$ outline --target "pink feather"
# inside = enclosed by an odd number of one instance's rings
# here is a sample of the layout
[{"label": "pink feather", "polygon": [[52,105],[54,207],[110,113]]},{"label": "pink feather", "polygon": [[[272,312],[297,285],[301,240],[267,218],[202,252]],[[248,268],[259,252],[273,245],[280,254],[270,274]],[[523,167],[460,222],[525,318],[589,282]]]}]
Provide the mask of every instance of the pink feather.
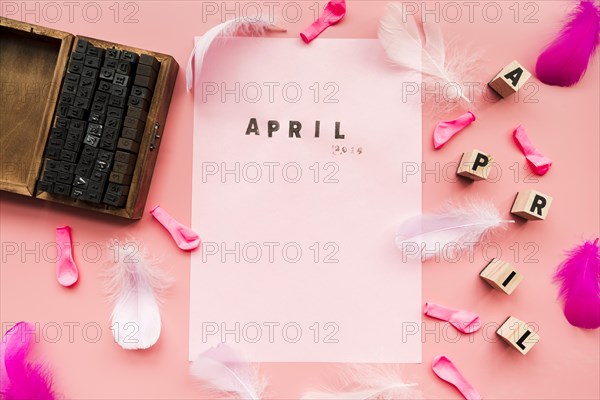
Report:
[{"label": "pink feather", "polygon": [[40,364],[27,362],[27,357],[31,344],[31,339],[33,335],[33,326],[25,322],[19,322],[5,334],[2,340],[2,356],[0,360],[4,366],[0,371],[6,376],[2,376],[2,382],[0,389],[1,398],[7,400],[23,400],[27,399],[46,400],[55,400],[56,397],[52,389],[51,376],[48,370]]},{"label": "pink feather", "polygon": [[557,86],[571,86],[577,83],[583,76],[593,55],[599,44],[600,26],[600,7],[592,0],[582,0],[569,16],[569,20],[554,40],[542,53],[538,58],[536,66],[537,77],[544,83]]},{"label": "pink feather", "polygon": [[588,329],[594,329],[600,327],[600,260],[598,238],[592,244],[590,240],[568,251],[568,258],[563,261],[554,275],[554,280],[561,283],[559,295],[564,301],[564,314],[571,325]]}]

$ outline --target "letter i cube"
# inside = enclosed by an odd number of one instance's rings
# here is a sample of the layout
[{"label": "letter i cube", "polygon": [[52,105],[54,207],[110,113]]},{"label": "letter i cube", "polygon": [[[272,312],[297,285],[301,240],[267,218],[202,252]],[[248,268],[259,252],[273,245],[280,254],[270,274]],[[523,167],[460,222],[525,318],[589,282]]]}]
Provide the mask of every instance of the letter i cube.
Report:
[{"label": "letter i cube", "polygon": [[476,149],[469,152],[463,153],[456,174],[475,181],[482,180],[486,180],[488,177],[492,160],[492,156]]},{"label": "letter i cube", "polygon": [[493,258],[480,273],[480,277],[488,284],[496,289],[500,290],[509,296],[514,291],[523,278],[523,276],[510,264],[504,261]]},{"label": "letter i cube", "polygon": [[497,335],[501,337],[504,341],[524,355],[528,353],[531,348],[539,341],[540,337],[534,330],[525,323],[510,315],[509,318],[500,326],[496,332]]},{"label": "letter i cube", "polygon": [[529,79],[531,77],[531,73],[524,68],[521,64],[516,61],[513,61],[502,69],[487,85],[494,90],[497,94],[503,98],[505,98],[517,92]]},{"label": "letter i cube", "polygon": [[550,196],[534,190],[529,190],[527,191],[518,193],[511,209],[511,213],[522,218],[529,220],[543,220],[547,217],[553,198]]}]

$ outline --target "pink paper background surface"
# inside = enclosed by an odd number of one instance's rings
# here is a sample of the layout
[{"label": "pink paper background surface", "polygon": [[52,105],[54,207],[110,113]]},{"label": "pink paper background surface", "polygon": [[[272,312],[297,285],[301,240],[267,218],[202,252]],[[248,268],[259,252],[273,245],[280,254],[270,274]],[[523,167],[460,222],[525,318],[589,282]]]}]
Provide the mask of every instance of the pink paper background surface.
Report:
[{"label": "pink paper background surface", "polygon": [[[525,102],[523,96],[495,103],[476,113],[478,120],[439,151],[433,151],[430,134],[439,117],[423,117],[423,158],[428,170],[423,187],[423,210],[437,210],[441,199],[475,195],[493,199],[502,210],[508,210],[516,192],[531,186],[555,197],[549,217],[545,222],[519,223],[489,246],[474,253],[472,264],[468,258],[423,266],[423,300],[476,311],[490,327],[472,336],[459,336],[451,327],[426,318],[422,364],[401,367],[407,379],[421,384],[427,398],[460,398],[456,390],[438,380],[430,369],[430,360],[441,353],[451,358],[485,399],[595,399],[600,397],[600,332],[572,328],[564,318],[551,277],[565,250],[584,238],[593,238],[599,231],[599,72],[597,54],[585,77],[576,87],[566,89],[544,86],[535,79],[526,93],[534,101]],[[0,276],[0,319],[5,333],[9,323],[24,320],[40,324],[41,338],[34,355],[49,361],[55,372],[55,386],[71,399],[190,399],[207,397],[188,376],[188,339],[190,255],[180,252],[150,216],[132,224],[0,192],[0,241],[17,244],[17,255],[8,255],[4,247]],[[113,236],[133,235],[164,256],[164,265],[177,279],[163,307],[164,330],[157,345],[148,352],[125,352],[113,343],[109,328],[110,305],[105,302],[95,250]],[[135,10],[121,2],[116,23],[111,2],[96,2],[102,9],[100,20],[91,23],[82,17],[83,2],[70,20],[67,6],[62,6],[61,18],[41,15],[42,2],[1,2],[17,7],[16,12],[1,8],[2,15],[59,29],[172,54],[183,67],[193,46],[193,38],[221,21],[222,2],[203,4],[217,7],[217,13],[209,16],[201,3],[186,1],[154,1],[128,2],[137,7],[136,22],[124,23],[125,17]],[[441,2],[414,2],[419,12],[426,6],[443,22],[446,34],[457,35],[486,52],[480,67],[490,77],[514,58],[533,72],[537,54],[559,28],[561,19],[574,3],[568,1],[504,2],[477,2],[471,17],[466,3],[459,2],[460,18]],[[185,92],[184,72],[180,70],[146,210],[158,202],[184,222],[191,222],[193,96]],[[297,398],[304,390],[335,382],[341,364],[301,363],[261,364],[261,372],[270,378],[268,397]],[[44,246],[54,241],[54,227],[71,224],[81,273],[79,285],[67,291],[55,282],[53,263],[43,253]],[[323,37],[375,38],[385,1],[349,1],[348,14],[342,23],[324,33]],[[454,181],[452,163],[457,163],[461,152],[474,148],[493,152],[502,169],[502,180],[469,184]],[[488,288],[477,276],[488,258],[498,249],[526,275],[519,288],[509,298]],[[524,357],[495,339],[494,327],[510,315],[539,324],[541,341]],[[514,145],[510,133],[521,122],[538,148],[554,160],[552,170],[537,183],[530,182],[525,160]],[[302,13],[296,21],[293,5],[286,8],[288,37],[295,37],[314,19],[313,2],[295,2]],[[244,3],[226,2],[234,17],[236,4],[241,14]],[[38,4],[40,12],[24,15],[24,3],[32,9]],[[281,16],[287,3],[276,3],[274,13]],[[75,323],[72,336],[66,324]]]},{"label": "pink paper background surface", "polygon": [[[192,255],[190,294],[190,359],[223,341],[245,353],[249,361],[387,362],[420,362],[421,342],[416,333],[401,339],[409,324],[412,329],[420,324],[421,273],[419,261],[402,262],[393,239],[398,222],[421,211],[421,179],[403,179],[405,164],[421,164],[421,102],[414,97],[404,103],[399,89],[404,81],[415,81],[414,73],[402,73],[389,65],[378,40],[319,40],[309,47],[294,39],[242,38],[221,42],[208,52],[201,72],[196,67],[192,228],[203,234],[204,248]],[[301,122],[300,138],[289,138],[289,120]],[[278,120],[280,127],[269,139],[266,125],[268,120]],[[251,118],[256,118],[259,135],[245,133]],[[342,139],[335,139],[335,122],[339,122]],[[319,138],[313,137],[317,119],[320,123]],[[232,92],[239,86],[237,99]]]}]

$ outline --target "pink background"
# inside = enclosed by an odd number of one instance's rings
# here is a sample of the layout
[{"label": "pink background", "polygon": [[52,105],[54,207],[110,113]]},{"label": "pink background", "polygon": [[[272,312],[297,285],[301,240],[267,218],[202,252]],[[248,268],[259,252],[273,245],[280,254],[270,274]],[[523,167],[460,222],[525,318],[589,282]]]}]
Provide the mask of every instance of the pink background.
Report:
[{"label": "pink background", "polygon": [[[429,171],[439,162],[440,173],[425,175],[423,209],[435,210],[443,198],[460,199],[463,194],[492,198],[502,210],[508,210],[516,191],[532,187],[555,197],[548,221],[517,224],[497,241],[503,258],[514,263],[526,277],[510,298],[489,289],[476,275],[498,246],[476,249],[472,263],[465,257],[455,263],[424,264],[423,272],[423,299],[479,312],[484,323],[499,324],[509,315],[538,324],[541,342],[525,357],[494,339],[494,325],[473,336],[458,336],[444,325],[427,319],[422,365],[401,367],[408,380],[419,382],[427,398],[457,398],[459,394],[433,376],[428,362],[439,353],[451,358],[485,398],[599,398],[599,332],[574,329],[565,321],[550,276],[563,256],[562,250],[598,233],[599,210],[598,161],[599,136],[598,57],[584,78],[575,88],[563,89],[539,85],[535,103],[513,98],[489,105],[476,113],[478,121],[440,151],[433,152],[429,135],[438,118],[423,118],[423,157]],[[179,252],[165,233],[147,215],[141,222],[129,223],[1,193],[1,244],[16,243],[21,251],[14,255],[2,254],[0,308],[3,333],[9,322],[24,320],[40,324],[42,339],[34,352],[53,365],[56,387],[69,398],[200,398],[203,394],[187,375],[189,255]],[[94,262],[96,245],[103,246],[111,237],[130,234],[151,246],[154,252],[164,255],[164,266],[171,269],[177,280],[163,308],[164,329],[159,343],[149,351],[127,353],[114,344],[108,328],[111,306],[104,301],[99,262]],[[172,54],[184,67],[195,37],[220,21],[219,15],[203,20],[201,3],[185,1],[137,1],[139,23],[124,24],[124,7],[116,24],[111,2],[98,2],[104,14],[96,24],[85,20],[78,7],[71,23],[65,6],[57,23],[38,13],[38,23],[71,32]],[[479,2],[471,22],[465,5],[461,21],[444,23],[447,34],[456,34],[485,51],[482,67],[489,77],[515,58],[532,72],[538,52],[557,29],[571,2],[548,1],[544,2],[494,2],[503,13],[499,21],[493,24],[494,10]],[[190,222],[192,153],[192,95],[185,92],[183,69],[180,72],[147,206],[159,203],[184,222]],[[338,364],[261,364],[261,372],[270,378],[268,397],[295,398],[305,390],[335,380]],[[55,284],[53,263],[44,259],[43,248],[52,242],[56,225],[71,224],[75,241],[81,243],[75,256],[81,268],[81,282],[68,291]],[[503,174],[499,182],[455,183],[451,166],[446,171],[443,163],[456,162],[462,152],[476,147],[494,154]],[[377,23],[386,2],[350,1],[345,22],[325,33],[327,37],[376,37]],[[529,171],[509,135],[517,124],[523,123],[535,144],[555,161],[551,171],[537,183],[525,182]],[[295,2],[303,11],[301,20],[283,22],[294,38],[313,18],[312,2]],[[5,2],[17,6],[17,15],[3,15],[36,23],[36,14],[22,15],[23,2]],[[510,167],[517,161],[521,167],[518,180]],[[101,338],[94,344],[95,326],[101,326]],[[522,22],[533,11],[538,22]],[[280,15],[285,4],[276,2],[275,15]],[[70,337],[66,323],[77,322]],[[448,20],[456,17],[455,11],[446,8]],[[295,17],[289,7],[287,17]],[[83,327],[87,324],[87,341]]]}]

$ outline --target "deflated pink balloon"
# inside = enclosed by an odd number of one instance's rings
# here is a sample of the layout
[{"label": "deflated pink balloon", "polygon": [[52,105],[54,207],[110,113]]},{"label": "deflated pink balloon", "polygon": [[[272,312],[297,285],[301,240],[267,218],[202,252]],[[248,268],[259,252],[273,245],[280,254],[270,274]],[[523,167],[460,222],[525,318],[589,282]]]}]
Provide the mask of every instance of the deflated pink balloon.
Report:
[{"label": "deflated pink balloon", "polygon": [[195,233],[192,229],[180,223],[165,210],[158,205],[157,204],[150,212],[157,221],[168,231],[179,248],[187,251],[195,249],[199,246],[201,241],[199,235]]},{"label": "deflated pink balloon", "polygon": [[439,122],[436,126],[434,131],[433,138],[433,143],[436,150],[440,148],[447,142],[456,134],[468,126],[477,119],[472,112],[468,111],[468,112],[453,120]]},{"label": "deflated pink balloon", "polygon": [[451,360],[444,356],[436,356],[432,362],[432,368],[435,374],[441,379],[451,384],[457,388],[465,399],[470,400],[481,400],[481,396],[475,389],[463,376],[458,370]]},{"label": "deflated pink balloon", "polygon": [[326,6],[319,18],[315,21],[300,34],[301,37],[305,43],[309,43],[324,31],[328,27],[337,23],[346,15],[346,5],[345,0],[331,0]]},{"label": "deflated pink balloon", "polygon": [[68,287],[76,283],[78,279],[78,269],[73,259],[71,235],[71,228],[67,225],[62,227],[57,227],[55,231],[55,237],[56,243],[60,251],[59,258],[56,265],[56,274],[58,282],[63,286]]},{"label": "deflated pink balloon", "polygon": [[546,174],[552,164],[552,160],[539,152],[528,137],[523,126],[519,125],[513,132],[513,138],[515,142],[525,156],[530,166],[535,173],[540,176]]},{"label": "deflated pink balloon", "polygon": [[426,303],[425,306],[424,314],[431,317],[448,322],[454,326],[460,332],[468,334],[475,332],[480,329],[481,325],[478,315],[470,311],[454,309],[433,303]]}]

